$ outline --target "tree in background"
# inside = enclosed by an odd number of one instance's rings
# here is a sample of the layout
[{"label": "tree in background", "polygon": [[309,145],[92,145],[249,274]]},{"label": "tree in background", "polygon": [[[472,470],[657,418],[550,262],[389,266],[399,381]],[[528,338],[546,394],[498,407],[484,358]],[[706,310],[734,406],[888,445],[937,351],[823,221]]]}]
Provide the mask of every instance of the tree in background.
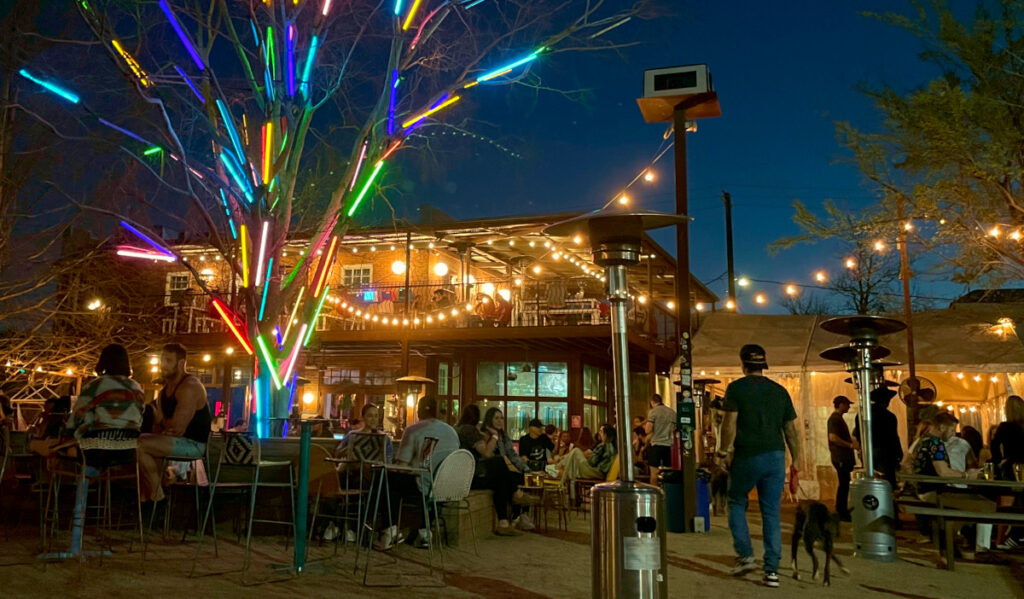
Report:
[{"label": "tree in background", "polygon": [[[287,415],[288,387],[294,386],[300,350],[309,343],[330,287],[326,277],[345,233],[362,208],[382,193],[405,149],[426,147],[420,133],[441,123],[437,119],[471,110],[476,98],[506,84],[538,85],[529,72],[534,65],[568,49],[617,47],[605,37],[639,14],[644,0],[610,9],[603,0],[538,2],[527,0],[391,0],[378,2],[330,0],[274,0],[132,3],[98,0],[76,0],[78,12],[135,97],[134,101],[97,68],[93,82],[88,71],[62,76],[52,55],[27,61],[19,70],[22,87],[49,94],[24,101],[52,106],[34,115],[65,139],[103,134],[115,139],[121,153],[144,171],[138,196],[106,207],[98,198],[70,199],[79,208],[119,222],[119,256],[179,264],[190,271],[242,348],[253,357],[256,432],[269,435],[268,417]],[[229,291],[210,289],[194,264],[146,224],[166,219],[177,221],[190,241],[214,248],[231,268],[236,282]],[[286,244],[299,238],[309,242],[298,255],[285,256]],[[75,133],[62,132],[59,119],[73,118]],[[65,110],[58,116],[52,109],[56,102]]]},{"label": "tree in background", "polygon": [[970,22],[959,22],[945,1],[913,2],[913,15],[888,14],[871,16],[904,29],[921,39],[927,50],[921,54],[922,61],[937,69],[939,75],[922,87],[905,92],[888,87],[867,91],[884,119],[881,133],[866,133],[845,122],[838,125],[839,136],[852,151],[862,173],[884,193],[878,207],[879,222],[894,222],[902,211],[911,242],[919,246],[936,268],[952,273],[950,279],[967,284],[978,282],[993,284],[1024,277],[1024,252],[1021,245],[1024,221],[1024,35],[1021,2],[1010,0],[978,4]]}]

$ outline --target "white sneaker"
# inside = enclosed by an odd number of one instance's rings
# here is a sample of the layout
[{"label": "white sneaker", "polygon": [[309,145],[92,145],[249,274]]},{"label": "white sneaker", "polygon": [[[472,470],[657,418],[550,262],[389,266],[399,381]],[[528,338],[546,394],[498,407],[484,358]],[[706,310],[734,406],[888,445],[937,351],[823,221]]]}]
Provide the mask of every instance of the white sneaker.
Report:
[{"label": "white sneaker", "polygon": [[357,540],[356,532],[351,529],[345,529],[345,543],[355,543]]},{"label": "white sneaker", "polygon": [[374,543],[374,548],[379,551],[386,551],[394,547],[395,543],[398,542],[398,535],[399,537],[397,526],[393,525],[390,526],[381,533],[380,538]]},{"label": "white sneaker", "polygon": [[420,528],[418,532],[415,544],[415,547],[421,549],[426,549],[430,547],[431,537],[430,531],[424,528]]},{"label": "white sneaker", "polygon": [[513,525],[520,530],[527,532],[535,529],[536,528],[531,516],[527,513],[524,512],[514,520]]},{"label": "white sneaker", "polygon": [[340,530],[333,522],[328,525],[323,534],[323,539],[326,541],[332,541],[337,538],[340,532]]}]

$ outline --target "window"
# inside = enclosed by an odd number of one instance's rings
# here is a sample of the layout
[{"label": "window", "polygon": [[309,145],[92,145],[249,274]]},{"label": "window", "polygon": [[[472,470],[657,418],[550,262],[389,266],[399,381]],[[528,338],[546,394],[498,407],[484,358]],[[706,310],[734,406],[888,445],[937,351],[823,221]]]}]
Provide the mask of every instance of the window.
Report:
[{"label": "window", "polygon": [[372,281],[372,264],[364,264],[362,265],[350,265],[342,267],[342,285],[347,288],[354,289],[370,285]]},{"label": "window", "polygon": [[568,370],[567,363],[563,362],[541,362],[537,365],[538,379],[538,396],[564,398],[568,396],[568,390],[567,386],[568,378]]},{"label": "window", "polygon": [[477,366],[477,393],[484,396],[489,395],[496,395],[500,396],[504,395],[504,384],[505,364],[502,362],[480,362]]},{"label": "window", "polygon": [[328,385],[333,384],[356,384],[359,380],[361,372],[357,369],[349,369],[329,367],[324,369],[323,374],[323,383]]},{"label": "window", "polygon": [[438,387],[437,394],[440,396],[445,396],[449,395],[450,383],[450,364],[447,362],[440,362],[438,369]]},{"label": "window", "polygon": [[394,381],[394,373],[390,370],[367,370],[364,377],[364,385],[379,386],[392,384]]},{"label": "window", "polygon": [[211,367],[209,368],[191,366],[189,370],[190,374],[199,379],[202,384],[207,385],[212,385],[214,382],[214,377],[215,369]]},{"label": "window", "polygon": [[583,409],[583,426],[588,427],[592,433],[598,431],[600,426],[608,422],[607,417],[607,408],[603,406],[584,404]]},{"label": "window", "polygon": [[568,427],[568,404],[565,402],[539,402],[539,409],[537,417],[546,425],[550,424],[555,426],[560,430],[566,430]]},{"label": "window", "polygon": [[510,439],[517,440],[522,436],[528,433],[530,419],[531,420],[536,417],[536,403],[533,401],[508,401],[508,413],[505,415],[506,419],[506,432]]},{"label": "window", "polygon": [[190,286],[190,275],[186,272],[181,273],[169,273],[167,277],[167,289],[168,293],[188,290]]},{"label": "window", "polygon": [[537,378],[535,366],[531,363],[511,362],[507,364],[506,384],[507,382],[507,395],[515,397],[535,397],[537,390]]},{"label": "window", "polygon": [[602,402],[606,402],[607,378],[607,372],[603,369],[594,366],[584,365],[583,370],[583,397],[587,400]]}]

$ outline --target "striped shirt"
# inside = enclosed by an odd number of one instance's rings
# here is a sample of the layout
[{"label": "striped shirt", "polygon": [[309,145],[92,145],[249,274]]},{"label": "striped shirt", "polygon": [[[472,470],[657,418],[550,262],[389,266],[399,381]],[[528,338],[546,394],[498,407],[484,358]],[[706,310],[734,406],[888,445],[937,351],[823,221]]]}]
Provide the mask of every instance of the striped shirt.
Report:
[{"label": "striped shirt", "polygon": [[81,394],[74,398],[74,404],[65,426],[78,440],[106,430],[129,430],[137,432],[141,429],[143,417],[144,394],[138,383],[128,377],[104,375],[90,381],[81,389]]}]

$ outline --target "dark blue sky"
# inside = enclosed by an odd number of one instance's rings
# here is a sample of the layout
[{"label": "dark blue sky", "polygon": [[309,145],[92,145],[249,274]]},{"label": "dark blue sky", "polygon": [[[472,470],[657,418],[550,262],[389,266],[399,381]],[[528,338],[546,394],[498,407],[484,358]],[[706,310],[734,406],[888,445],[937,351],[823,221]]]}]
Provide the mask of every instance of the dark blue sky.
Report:
[{"label": "dark blue sky", "polygon": [[[562,88],[588,87],[592,94],[584,102],[571,102],[553,93],[532,94],[500,87],[486,89],[475,107],[480,122],[472,127],[523,154],[517,159],[481,143],[472,147],[473,156],[452,155],[461,165],[448,167],[440,180],[433,174],[420,185],[408,184],[407,207],[426,201],[460,218],[595,209],[607,201],[645,165],[659,146],[665,126],[644,124],[634,99],[641,94],[644,68],[706,62],[711,68],[724,116],[700,122],[699,131],[689,137],[690,213],[695,219],[692,226],[692,270],[702,281],[718,278],[726,269],[721,189],[729,190],[733,198],[737,273],[760,279],[811,283],[815,268],[841,269],[838,244],[803,245],[770,257],[764,248],[779,238],[800,233],[791,220],[793,200],[799,199],[814,208],[827,198],[855,208],[871,202],[873,195],[836,139],[834,121],[847,120],[865,129],[877,129],[879,117],[857,87],[887,85],[906,90],[923,84],[936,73],[917,59],[923,44],[905,31],[861,15],[862,11],[910,10],[904,2],[865,1],[854,3],[799,0],[783,2],[674,2],[676,16],[624,25],[618,35],[643,42],[619,55],[593,53],[549,56],[536,67],[547,85]],[[658,165],[659,184],[636,186],[631,194],[637,207],[672,211],[671,153]],[[960,290],[949,285],[919,283],[916,291],[951,298]],[[771,286],[759,287],[771,293],[777,311],[781,290]],[[674,252],[670,233],[656,236]],[[724,277],[711,287],[724,296]]]}]

